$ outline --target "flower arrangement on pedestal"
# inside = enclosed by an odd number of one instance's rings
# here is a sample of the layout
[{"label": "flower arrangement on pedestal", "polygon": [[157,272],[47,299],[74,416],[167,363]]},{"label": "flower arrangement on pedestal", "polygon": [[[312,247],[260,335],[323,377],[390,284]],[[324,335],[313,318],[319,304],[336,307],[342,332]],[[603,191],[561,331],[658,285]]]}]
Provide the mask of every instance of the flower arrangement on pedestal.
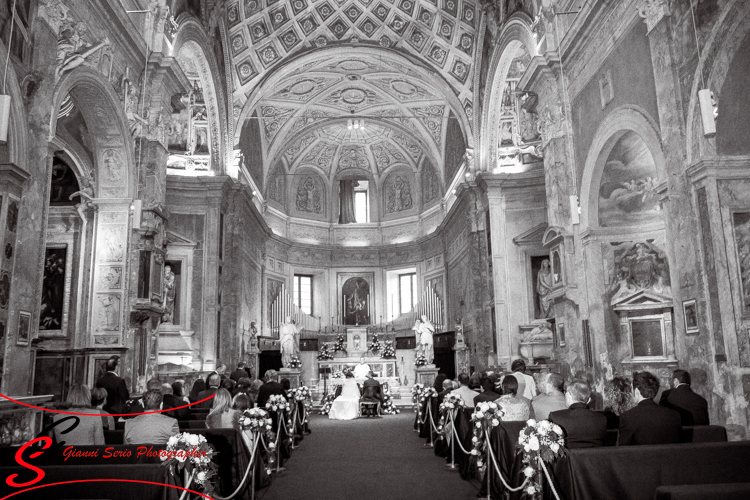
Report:
[{"label": "flower arrangement on pedestal", "polygon": [[474,435],[472,438],[473,448],[470,453],[477,458],[476,464],[478,468],[482,469],[486,460],[485,451],[485,434],[489,434],[493,427],[499,426],[504,415],[504,411],[495,401],[489,402],[482,402],[475,406],[475,410],[471,417]]},{"label": "flower arrangement on pedestal", "polygon": [[323,343],[321,346],[317,356],[317,359],[321,361],[330,360],[334,359],[333,358],[333,354],[331,351],[331,349],[327,343]]},{"label": "flower arrangement on pedestal", "polygon": [[289,367],[289,368],[296,369],[303,367],[301,361],[297,355],[292,355],[290,360]]},{"label": "flower arrangement on pedestal", "polygon": [[562,429],[558,425],[545,420],[537,422],[531,418],[519,435],[518,448],[523,451],[524,475],[528,481],[524,491],[533,500],[541,498],[542,491],[541,478],[543,473],[544,462],[550,463],[566,453],[565,442]]},{"label": "flower arrangement on pedestal", "polygon": [[426,358],[424,354],[420,352],[416,357],[415,362],[415,366],[417,367],[426,366],[428,363]]},{"label": "flower arrangement on pedestal", "polygon": [[335,398],[335,394],[331,393],[327,394],[321,402],[322,403],[322,407],[318,414],[322,415],[328,415],[330,411],[333,402]]},{"label": "flower arrangement on pedestal", "polygon": [[239,424],[242,430],[247,430],[253,432],[264,434],[270,448],[274,447],[275,436],[272,427],[272,420],[269,415],[268,412],[260,408],[249,408],[243,412],[239,419]]},{"label": "flower arrangement on pedestal", "polygon": [[[185,471],[187,475],[191,477],[190,481],[200,485],[206,495],[211,496],[214,489],[211,479],[216,475],[218,467],[211,461],[216,452],[208,443],[202,434],[181,433],[169,438],[166,449],[160,453],[160,458],[166,461],[161,465],[171,467],[176,467],[177,471]],[[185,488],[191,487],[186,483]]]},{"label": "flower arrangement on pedestal", "polygon": [[395,406],[393,402],[393,398],[391,394],[390,389],[386,389],[383,391],[383,395],[382,414],[399,414],[400,410]]},{"label": "flower arrangement on pedestal", "polygon": [[382,346],[378,338],[378,334],[373,334],[373,338],[372,341],[369,346],[369,350],[373,352],[374,353],[379,352],[382,348]]},{"label": "flower arrangement on pedestal", "polygon": [[347,353],[345,341],[345,336],[342,334],[338,334],[335,342],[333,348],[334,351],[341,351],[345,354]]},{"label": "flower arrangement on pedestal", "polygon": [[395,359],[396,355],[394,347],[392,341],[387,341],[385,342],[385,346],[383,349],[381,353],[381,358],[386,359]]}]

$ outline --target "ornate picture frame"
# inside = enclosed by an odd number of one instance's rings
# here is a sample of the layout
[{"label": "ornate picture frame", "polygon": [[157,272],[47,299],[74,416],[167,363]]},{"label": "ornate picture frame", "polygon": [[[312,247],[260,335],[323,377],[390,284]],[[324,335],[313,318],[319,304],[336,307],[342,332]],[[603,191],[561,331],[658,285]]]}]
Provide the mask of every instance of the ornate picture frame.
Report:
[{"label": "ornate picture frame", "polygon": [[30,342],[31,332],[31,313],[26,311],[19,311],[18,327],[17,330],[16,345],[23,346],[28,346]]},{"label": "ornate picture frame", "polygon": [[696,299],[691,299],[682,302],[685,330],[687,334],[691,334],[698,333],[699,330],[697,304]]}]

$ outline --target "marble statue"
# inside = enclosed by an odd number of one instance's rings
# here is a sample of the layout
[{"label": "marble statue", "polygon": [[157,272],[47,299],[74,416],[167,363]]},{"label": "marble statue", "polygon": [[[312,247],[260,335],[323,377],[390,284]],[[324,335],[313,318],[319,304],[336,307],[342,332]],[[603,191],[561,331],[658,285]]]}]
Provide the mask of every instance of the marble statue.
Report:
[{"label": "marble statue", "polygon": [[432,364],[434,359],[434,350],[433,335],[435,331],[435,328],[432,323],[428,320],[426,315],[423,314],[416,322],[412,329],[415,330],[417,337],[417,351],[421,351],[424,355],[428,364]]},{"label": "marble statue", "polygon": [[109,40],[105,37],[101,42],[94,46],[84,40],[81,35],[85,29],[84,23],[79,23],[64,28],[60,32],[57,44],[57,54],[56,59],[57,67],[55,76],[59,79],[65,72],[71,71],[85,63],[88,57],[103,47],[109,45]]},{"label": "marble statue", "polygon": [[523,336],[522,342],[526,343],[531,342],[547,342],[553,340],[553,334],[550,323],[545,322],[538,325]]},{"label": "marble statue", "polygon": [[549,259],[544,259],[540,270],[537,276],[536,290],[539,297],[539,318],[549,318],[553,316],[553,304],[550,295],[552,288],[552,273]]},{"label": "marble statue", "polygon": [[172,271],[170,265],[165,265],[164,272],[164,287],[163,304],[164,312],[162,318],[163,323],[172,324],[174,317],[174,303],[176,294],[175,283],[176,276]]},{"label": "marble statue", "polygon": [[284,323],[280,327],[280,342],[282,358],[282,365],[286,368],[291,368],[291,362],[292,356],[299,354],[298,333],[302,329],[292,322],[291,317],[287,316]]}]

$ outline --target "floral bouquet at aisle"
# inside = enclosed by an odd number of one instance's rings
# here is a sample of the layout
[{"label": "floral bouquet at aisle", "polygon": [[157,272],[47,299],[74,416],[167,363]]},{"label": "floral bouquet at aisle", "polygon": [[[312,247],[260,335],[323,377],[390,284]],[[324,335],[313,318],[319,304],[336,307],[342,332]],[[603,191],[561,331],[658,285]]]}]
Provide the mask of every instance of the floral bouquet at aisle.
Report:
[{"label": "floral bouquet at aisle", "polygon": [[385,389],[383,392],[383,397],[382,414],[399,414],[400,410],[394,405],[393,400],[390,389]]},{"label": "floral bouquet at aisle", "polygon": [[419,367],[428,365],[427,360],[424,354],[423,353],[419,353],[416,358],[415,361],[415,366]]},{"label": "floral bouquet at aisle", "polygon": [[477,458],[476,464],[479,469],[482,469],[486,460],[485,451],[485,434],[489,434],[493,427],[499,426],[504,414],[504,410],[494,401],[482,402],[475,406],[475,410],[471,417],[473,424],[473,431],[474,435],[472,439],[473,447],[471,454]]},{"label": "floral bouquet at aisle", "polygon": [[544,462],[550,463],[566,453],[565,442],[562,429],[558,425],[545,420],[537,422],[531,418],[519,435],[518,448],[523,451],[524,474],[528,482],[524,490],[530,499],[536,500],[541,498],[542,494],[541,477],[543,473]]},{"label": "floral bouquet at aisle", "polygon": [[381,353],[381,358],[386,359],[394,359],[396,356],[395,350],[392,341],[387,341],[385,342],[385,346],[383,349]]},{"label": "floral bouquet at aisle", "polygon": [[331,351],[331,349],[327,343],[323,343],[321,346],[317,356],[317,359],[321,361],[330,360],[334,359],[333,358],[333,354]]},{"label": "floral bouquet at aisle", "polygon": [[342,334],[338,334],[338,335],[334,344],[333,349],[335,351],[342,351],[345,355],[347,352],[345,345],[345,336]]},{"label": "floral bouquet at aisle", "polygon": [[335,394],[330,393],[325,396],[321,402],[322,406],[321,410],[319,412],[320,415],[328,415],[330,411],[333,402],[335,398]]},{"label": "floral bouquet at aisle", "polygon": [[422,390],[420,397],[420,401],[424,401],[432,397],[437,398],[438,394],[438,393],[436,389],[432,387],[427,387]]},{"label": "floral bouquet at aisle", "polygon": [[412,398],[414,403],[416,403],[420,400],[422,392],[423,392],[425,387],[424,384],[419,383],[415,383],[412,388]]},{"label": "floral bouquet at aisle", "polygon": [[302,367],[302,363],[300,359],[297,355],[292,355],[290,360],[289,367],[290,368],[295,369],[300,368]]},{"label": "floral bouquet at aisle", "polygon": [[[305,409],[304,416],[304,421],[299,423],[308,424],[308,413],[312,406],[312,394],[310,390],[307,386],[302,386],[292,390],[292,396],[295,401],[303,403]],[[297,418],[302,418],[298,416]]]},{"label": "floral bouquet at aisle", "polygon": [[242,413],[239,419],[239,424],[241,429],[257,433],[261,433],[265,435],[265,438],[268,443],[268,447],[272,449],[275,447],[275,434],[272,429],[272,420],[269,415],[264,409],[258,408],[249,408]]},{"label": "floral bouquet at aisle", "polygon": [[[163,466],[171,467],[175,466],[178,472],[186,471],[188,475],[192,475],[192,481],[201,486],[206,495],[211,496],[214,490],[214,486],[211,480],[217,473],[218,467],[213,463],[212,459],[216,452],[208,443],[202,434],[181,433],[169,438],[166,449],[160,453],[160,458],[164,461]],[[190,488],[186,483],[185,487]]]},{"label": "floral bouquet at aisle", "polygon": [[448,393],[444,398],[442,403],[440,404],[439,409],[440,413],[444,413],[451,410],[456,409],[461,409],[465,407],[464,399],[458,394]]},{"label": "floral bouquet at aisle", "polygon": [[282,395],[270,395],[265,406],[266,410],[270,412],[280,412],[289,410],[289,404],[286,398]]},{"label": "floral bouquet at aisle", "polygon": [[382,346],[378,338],[378,334],[374,334],[373,337],[372,341],[369,346],[369,350],[373,352],[373,353],[378,352],[382,349]]}]

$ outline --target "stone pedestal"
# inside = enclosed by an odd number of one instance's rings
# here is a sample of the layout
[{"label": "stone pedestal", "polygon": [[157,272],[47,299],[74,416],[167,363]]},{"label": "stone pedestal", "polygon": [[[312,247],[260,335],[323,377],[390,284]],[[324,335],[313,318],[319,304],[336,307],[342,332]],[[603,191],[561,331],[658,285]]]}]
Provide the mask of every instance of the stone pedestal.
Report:
[{"label": "stone pedestal", "polygon": [[429,364],[424,366],[416,367],[415,372],[415,383],[420,383],[430,387],[433,385],[438,373],[439,369],[433,364]]},{"label": "stone pedestal", "polygon": [[284,368],[279,369],[280,379],[286,378],[290,380],[291,388],[296,388],[302,385],[301,373],[301,369]]},{"label": "stone pedestal", "polygon": [[550,359],[552,358],[553,342],[549,341],[539,341],[535,342],[520,342],[519,347],[519,351],[521,355],[532,363],[535,358],[543,358]]}]

